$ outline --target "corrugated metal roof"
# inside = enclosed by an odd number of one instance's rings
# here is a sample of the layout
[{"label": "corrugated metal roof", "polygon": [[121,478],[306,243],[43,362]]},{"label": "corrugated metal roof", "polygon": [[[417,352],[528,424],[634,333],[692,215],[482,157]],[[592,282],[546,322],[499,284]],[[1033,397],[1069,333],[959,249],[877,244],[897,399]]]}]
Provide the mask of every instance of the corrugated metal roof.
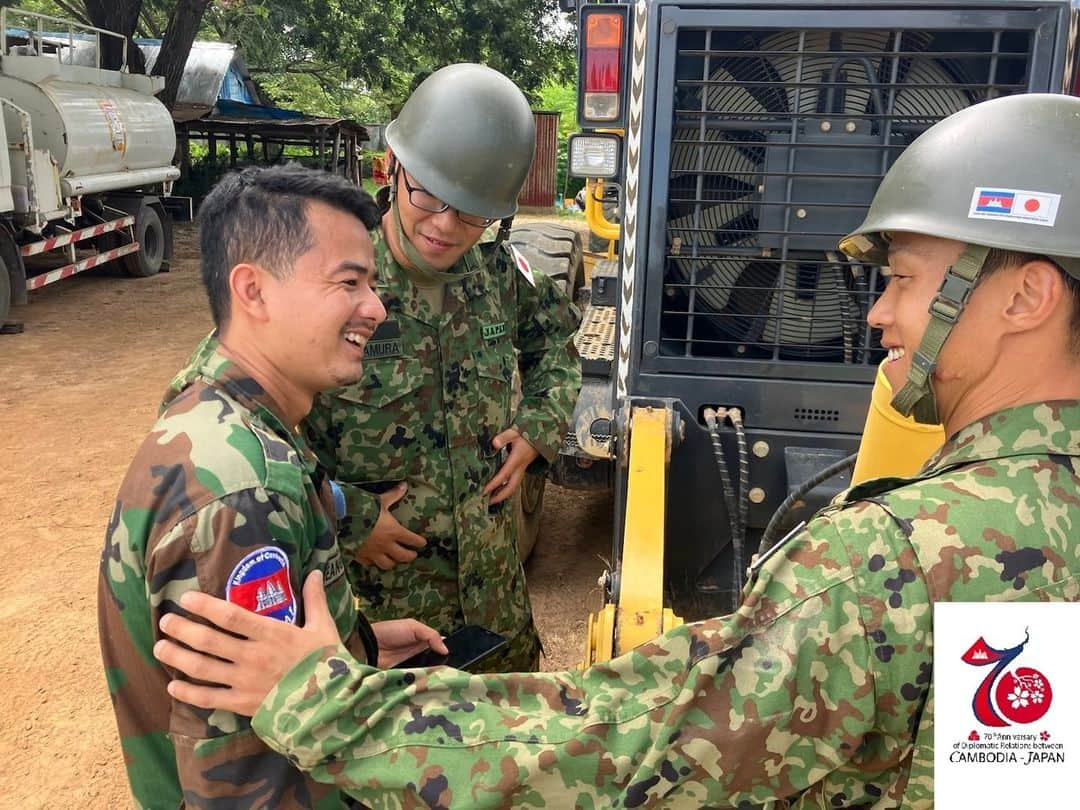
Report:
[{"label": "corrugated metal roof", "polygon": [[[263,102],[249,74],[241,54],[235,44],[215,41],[195,41],[189,54],[177,96],[177,105],[211,109],[220,97],[248,104],[259,104]],[[96,60],[96,44],[93,39],[76,36],[73,63],[92,67]],[[145,60],[147,73],[151,71],[160,51],[162,41],[158,39],[136,39]],[[61,46],[61,59],[67,62],[68,34],[46,35],[45,40]]]}]

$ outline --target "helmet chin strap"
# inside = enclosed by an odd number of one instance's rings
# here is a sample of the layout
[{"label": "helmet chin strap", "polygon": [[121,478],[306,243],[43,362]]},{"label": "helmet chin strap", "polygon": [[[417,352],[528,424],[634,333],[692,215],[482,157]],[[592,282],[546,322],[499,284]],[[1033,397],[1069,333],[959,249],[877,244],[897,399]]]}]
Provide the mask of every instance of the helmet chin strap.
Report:
[{"label": "helmet chin strap", "polygon": [[446,283],[452,283],[479,272],[479,267],[458,272],[448,272],[439,270],[426,261],[412,242],[407,238],[402,225],[396,195],[391,196],[391,210],[393,223],[398,244],[408,261],[421,277],[433,282]]},{"label": "helmet chin strap", "polygon": [[[394,181],[389,188],[389,200],[394,228],[398,243],[405,256],[420,276],[433,282],[452,283],[480,272],[481,266],[455,272],[442,271],[429,264],[405,233],[401,222],[397,191],[397,168],[395,164],[392,168],[394,175]],[[509,238],[513,217],[513,215],[500,221],[500,226],[486,263],[488,269],[494,268],[499,246]]]},{"label": "helmet chin strap", "polygon": [[916,422],[924,424],[940,424],[940,419],[935,395],[932,388],[932,377],[942,348],[963,311],[974,288],[990,248],[969,244],[958,259],[947,271],[938,292],[929,307],[931,317],[918,348],[913,357],[907,380],[891,401],[892,407],[904,416],[912,416]]}]

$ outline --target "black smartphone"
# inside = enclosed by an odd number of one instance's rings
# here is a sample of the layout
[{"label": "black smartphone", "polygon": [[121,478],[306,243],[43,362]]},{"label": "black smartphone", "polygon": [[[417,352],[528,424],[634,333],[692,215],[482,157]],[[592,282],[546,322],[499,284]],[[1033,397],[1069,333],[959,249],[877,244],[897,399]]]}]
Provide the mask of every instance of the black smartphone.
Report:
[{"label": "black smartphone", "polygon": [[504,636],[477,625],[468,625],[452,633],[444,638],[444,642],[449,651],[449,655],[442,655],[430,649],[424,651],[396,665],[395,668],[409,668],[438,666],[442,665],[462,670],[466,670],[501,650],[508,644]]},{"label": "black smartphone", "polygon": [[358,487],[372,494],[377,495],[383,494],[389,491],[401,483],[401,480],[386,480],[388,481],[366,482],[357,484]]}]

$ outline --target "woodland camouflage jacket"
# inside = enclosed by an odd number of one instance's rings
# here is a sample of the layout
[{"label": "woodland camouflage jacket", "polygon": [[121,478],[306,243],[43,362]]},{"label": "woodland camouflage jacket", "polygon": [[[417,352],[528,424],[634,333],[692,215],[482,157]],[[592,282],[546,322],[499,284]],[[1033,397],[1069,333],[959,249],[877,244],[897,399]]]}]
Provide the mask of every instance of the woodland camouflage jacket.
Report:
[{"label": "woodland camouflage jacket", "polygon": [[277,418],[275,405],[255,381],[217,351],[213,335],[193,355],[192,365],[176,375],[156,424],[138,450],[122,483],[107,531],[99,581],[99,627],[107,680],[114,704],[129,779],[137,806],[145,808],[212,807],[338,808],[345,805],[338,790],[319,785],[267,747],[251,732],[249,719],[220,711],[210,712],[173,701],[164,689],[171,676],[151,655],[162,614],[180,611],[178,599],[186,590],[201,590],[285,621],[301,621],[299,593],[304,577],[315,568],[323,569],[340,634],[354,654],[362,654],[356,630],[357,617],[334,534],[332,500],[300,438]]}]

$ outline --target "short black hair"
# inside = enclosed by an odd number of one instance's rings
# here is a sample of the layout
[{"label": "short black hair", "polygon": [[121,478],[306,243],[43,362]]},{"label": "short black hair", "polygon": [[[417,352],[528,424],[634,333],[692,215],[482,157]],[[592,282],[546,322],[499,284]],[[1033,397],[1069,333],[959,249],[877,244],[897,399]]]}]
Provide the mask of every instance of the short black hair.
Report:
[{"label": "short black hair", "polygon": [[245,262],[257,263],[280,279],[288,276],[296,259],[311,247],[312,239],[307,218],[306,205],[315,200],[357,217],[369,231],[379,226],[379,210],[369,194],[340,176],[294,164],[266,167],[252,167],[228,174],[215,185],[199,207],[201,271],[215,325],[220,328],[227,323],[230,312],[229,274],[235,265]]},{"label": "short black hair", "polygon": [[1039,254],[993,248],[988,253],[980,273],[980,279],[1001,270],[1015,268],[1032,261],[1045,261],[1057,267],[1064,279],[1067,297],[1071,300],[1071,314],[1069,328],[1069,348],[1072,354],[1080,356],[1080,280],[1068,273],[1051,257]]}]

